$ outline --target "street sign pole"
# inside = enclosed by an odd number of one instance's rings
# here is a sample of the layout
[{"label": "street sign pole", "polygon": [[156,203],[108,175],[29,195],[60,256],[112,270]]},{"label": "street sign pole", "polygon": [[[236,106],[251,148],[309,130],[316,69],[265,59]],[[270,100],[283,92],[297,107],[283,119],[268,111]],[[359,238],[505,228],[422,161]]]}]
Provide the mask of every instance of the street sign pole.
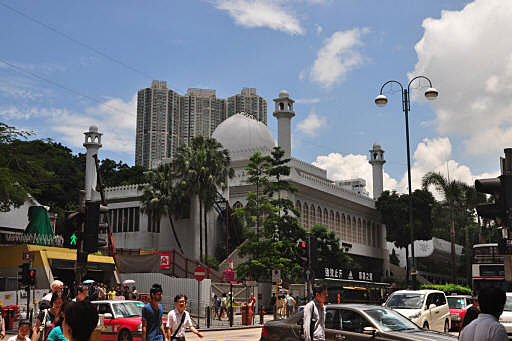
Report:
[{"label": "street sign pole", "polygon": [[200,314],[201,314],[200,307],[200,289],[201,281],[198,281],[198,330],[200,327],[200,317],[201,319]]}]

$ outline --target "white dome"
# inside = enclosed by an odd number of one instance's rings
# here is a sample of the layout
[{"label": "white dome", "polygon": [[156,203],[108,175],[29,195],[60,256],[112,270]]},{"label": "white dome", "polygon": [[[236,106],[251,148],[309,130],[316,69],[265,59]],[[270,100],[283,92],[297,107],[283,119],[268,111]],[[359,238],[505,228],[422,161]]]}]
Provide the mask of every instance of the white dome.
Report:
[{"label": "white dome", "polygon": [[279,94],[279,98],[285,98],[289,97],[289,92],[288,94],[287,90],[282,90]]},{"label": "white dome", "polygon": [[229,150],[232,159],[238,159],[249,158],[254,152],[259,151],[263,152],[271,150],[275,145],[274,139],[272,134],[268,127],[263,123],[255,119],[252,115],[248,115],[243,113],[239,113],[230,117],[217,126],[217,127],[211,136],[223,145],[223,147]]}]

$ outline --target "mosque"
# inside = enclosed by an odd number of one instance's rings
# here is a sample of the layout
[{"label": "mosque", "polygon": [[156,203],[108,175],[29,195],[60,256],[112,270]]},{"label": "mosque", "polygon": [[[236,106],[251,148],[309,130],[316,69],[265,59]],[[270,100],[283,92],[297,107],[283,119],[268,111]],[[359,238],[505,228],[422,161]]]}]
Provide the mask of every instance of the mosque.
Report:
[{"label": "mosque", "polygon": [[[293,157],[291,147],[291,121],[295,114],[293,107],[294,101],[284,89],[275,100],[275,109],[273,116],[277,119],[278,127],[277,143],[285,152],[285,157],[290,157],[291,173],[287,180],[299,190],[295,193],[290,193],[288,198],[294,202],[297,210],[301,212],[300,223],[306,229],[316,224],[323,224],[339,238],[341,247],[354,259],[358,271],[331,269],[326,268],[322,277],[368,281],[379,281],[389,275],[389,256],[386,244],[386,230],[375,207],[376,200],[383,190],[383,176],[384,152],[379,144],[374,144],[370,152],[370,163],[373,169],[373,198],[369,197],[365,189],[365,181],[361,179],[351,179],[343,181],[328,180],[326,171],[311,164]],[[105,188],[105,193],[110,211],[110,220],[116,248],[121,249],[169,250],[177,249],[177,244],[172,232],[169,218],[154,219],[142,213],[140,200],[142,193],[137,185]],[[218,126],[212,136],[230,151],[231,165],[235,173],[223,195],[229,202],[232,208],[246,205],[246,196],[251,187],[243,181],[246,179],[245,170],[251,156],[256,152],[268,155],[276,144],[273,136],[268,127],[251,116],[242,113],[231,116]],[[174,226],[186,257],[194,259],[199,259],[198,208],[197,202],[192,202],[190,212],[186,216],[174,221]],[[208,254],[213,255],[217,244],[224,240],[223,230],[219,225],[218,214],[213,209],[208,216]]]}]

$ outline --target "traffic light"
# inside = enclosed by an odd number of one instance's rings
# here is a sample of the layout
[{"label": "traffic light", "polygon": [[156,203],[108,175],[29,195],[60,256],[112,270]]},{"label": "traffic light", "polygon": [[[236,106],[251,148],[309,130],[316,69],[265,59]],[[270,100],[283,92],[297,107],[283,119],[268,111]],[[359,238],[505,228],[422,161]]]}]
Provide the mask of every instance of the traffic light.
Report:
[{"label": "traffic light", "polygon": [[30,264],[28,263],[24,263],[18,266],[21,270],[22,271],[18,272],[18,282],[23,286],[31,285],[30,284],[30,274],[29,276],[30,268]]},{"label": "traffic light", "polygon": [[307,243],[300,239],[299,239],[297,243],[297,251],[298,257],[300,260],[301,264],[305,269],[309,264],[309,260],[308,255],[309,255]]},{"label": "traffic light", "polygon": [[478,215],[484,218],[495,220],[498,226],[508,226],[512,221],[511,217],[512,209],[512,175],[502,175],[496,178],[482,179],[475,180],[475,189],[479,192],[493,195],[494,203],[484,204],[479,204],[476,208]]},{"label": "traffic light", "polygon": [[36,282],[36,273],[37,273],[35,269],[31,268],[29,270],[29,285],[34,286],[35,286]]},{"label": "traffic light", "polygon": [[108,225],[106,217],[108,213],[108,207],[102,206],[96,202],[86,202],[85,224],[84,239],[84,251],[88,253],[92,253],[97,252],[99,248],[107,245],[106,241],[98,237],[100,230],[104,230],[108,229]]}]

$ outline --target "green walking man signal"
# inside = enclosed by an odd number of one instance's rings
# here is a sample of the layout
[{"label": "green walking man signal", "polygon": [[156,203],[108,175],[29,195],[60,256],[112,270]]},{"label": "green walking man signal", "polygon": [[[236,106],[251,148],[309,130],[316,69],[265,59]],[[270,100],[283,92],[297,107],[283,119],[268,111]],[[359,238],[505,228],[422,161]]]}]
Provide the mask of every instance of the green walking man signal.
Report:
[{"label": "green walking man signal", "polygon": [[77,245],[77,237],[75,233],[73,233],[70,238],[70,245]]}]

